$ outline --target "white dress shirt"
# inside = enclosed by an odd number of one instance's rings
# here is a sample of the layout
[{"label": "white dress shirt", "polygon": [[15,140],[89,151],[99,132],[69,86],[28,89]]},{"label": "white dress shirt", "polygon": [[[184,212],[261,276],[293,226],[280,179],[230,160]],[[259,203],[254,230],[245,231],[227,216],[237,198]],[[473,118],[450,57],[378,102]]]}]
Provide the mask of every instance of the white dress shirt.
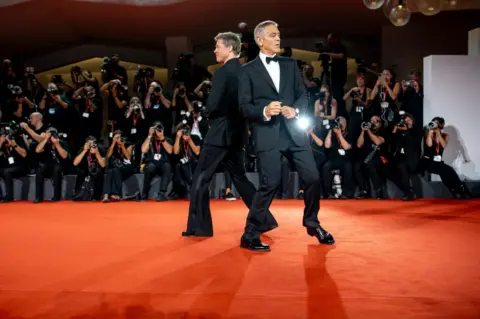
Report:
[{"label": "white dress shirt", "polygon": [[[273,82],[278,93],[280,89],[280,69],[279,62],[274,61],[270,61],[270,63],[266,62],[267,55],[266,55],[261,52],[259,54],[260,59],[265,67]],[[266,114],[266,107],[265,105],[263,112],[264,117],[265,121],[270,121],[272,117],[268,117]],[[269,57],[274,57],[275,55],[271,56]]]}]

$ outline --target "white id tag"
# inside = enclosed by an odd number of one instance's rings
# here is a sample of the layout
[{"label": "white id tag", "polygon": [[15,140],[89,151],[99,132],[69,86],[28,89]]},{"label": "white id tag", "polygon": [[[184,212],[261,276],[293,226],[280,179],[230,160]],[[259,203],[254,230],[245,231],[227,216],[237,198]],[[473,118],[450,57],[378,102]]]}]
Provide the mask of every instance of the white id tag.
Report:
[{"label": "white id tag", "polygon": [[439,162],[443,161],[442,160],[442,156],[441,155],[438,155],[434,156],[434,161]]},{"label": "white id tag", "polygon": [[155,104],[153,107],[153,109],[159,109],[160,107],[160,105],[159,104]]},{"label": "white id tag", "polygon": [[113,138],[113,132],[110,132],[109,135],[110,138]]},{"label": "white id tag", "polygon": [[154,160],[159,161],[160,160],[162,155],[160,154],[154,154]]},{"label": "white id tag", "polygon": [[136,128],[132,128],[131,130],[131,134],[136,134],[137,132]]},{"label": "white id tag", "polygon": [[11,165],[15,164],[13,163],[15,162],[13,157],[9,157],[8,159],[8,163]]},{"label": "white id tag", "polygon": [[387,102],[382,102],[381,105],[382,109],[383,107],[384,109],[389,107],[389,103]]},{"label": "white id tag", "polygon": [[361,106],[357,106],[356,108],[356,112],[360,113],[363,112],[364,108]]},{"label": "white id tag", "polygon": [[338,149],[338,153],[343,156],[346,154],[345,150],[343,149]]},{"label": "white id tag", "polygon": [[329,124],[329,120],[328,119],[324,119],[326,120],[323,120],[323,125],[328,125]]},{"label": "white id tag", "polygon": [[53,114],[51,115],[55,114],[55,109],[54,108],[50,108],[49,110],[49,114]]},{"label": "white id tag", "polygon": [[82,116],[85,118],[89,118],[89,116],[90,114],[86,112],[84,112]]},{"label": "white id tag", "polygon": [[126,165],[131,164],[131,161],[127,159],[124,159],[124,164],[128,164]]},{"label": "white id tag", "polygon": [[404,148],[401,148],[400,152],[401,154],[405,154]]}]

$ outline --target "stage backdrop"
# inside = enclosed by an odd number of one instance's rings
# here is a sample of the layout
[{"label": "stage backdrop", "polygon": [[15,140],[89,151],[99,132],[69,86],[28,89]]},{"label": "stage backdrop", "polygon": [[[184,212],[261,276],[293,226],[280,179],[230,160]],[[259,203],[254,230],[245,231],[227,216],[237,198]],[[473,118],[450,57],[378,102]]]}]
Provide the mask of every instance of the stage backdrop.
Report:
[{"label": "stage backdrop", "polygon": [[[452,165],[462,179],[473,180],[480,180],[480,75],[480,56],[469,56],[465,55],[453,56],[432,56],[424,57],[424,88],[425,92],[424,105],[424,119],[426,125],[434,116],[442,116],[446,122],[445,132],[450,136],[449,143],[444,155],[444,160],[447,164]],[[438,180],[438,176],[433,175],[431,180]]]}]

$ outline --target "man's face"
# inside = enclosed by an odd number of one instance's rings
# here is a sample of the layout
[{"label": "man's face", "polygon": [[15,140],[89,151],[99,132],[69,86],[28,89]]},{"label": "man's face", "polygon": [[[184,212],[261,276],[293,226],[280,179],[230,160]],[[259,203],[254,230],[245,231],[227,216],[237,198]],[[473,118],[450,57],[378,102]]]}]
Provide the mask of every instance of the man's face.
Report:
[{"label": "man's face", "polygon": [[407,116],[405,119],[405,121],[407,125],[408,128],[411,129],[413,127],[414,123],[412,118]]},{"label": "man's face", "polygon": [[214,51],[216,58],[217,63],[225,63],[229,56],[232,51],[232,47],[230,45],[229,47],[225,46],[223,39],[218,39],[216,42],[215,50]]},{"label": "man's face", "polygon": [[119,59],[118,56],[112,56],[111,59],[112,63],[117,64],[119,63]]},{"label": "man's face", "polygon": [[371,118],[371,122],[373,130],[378,130],[381,126],[381,121],[380,117],[376,116],[374,116]]},{"label": "man's face", "polygon": [[263,30],[263,34],[262,32],[257,39],[258,42],[260,46],[260,48],[270,53],[277,54],[281,53],[280,42],[280,32],[276,26],[274,25],[269,25]]},{"label": "man's face", "polygon": [[416,81],[414,82],[421,83],[421,79],[420,77],[414,74],[410,74],[409,76],[409,80],[412,81]]}]

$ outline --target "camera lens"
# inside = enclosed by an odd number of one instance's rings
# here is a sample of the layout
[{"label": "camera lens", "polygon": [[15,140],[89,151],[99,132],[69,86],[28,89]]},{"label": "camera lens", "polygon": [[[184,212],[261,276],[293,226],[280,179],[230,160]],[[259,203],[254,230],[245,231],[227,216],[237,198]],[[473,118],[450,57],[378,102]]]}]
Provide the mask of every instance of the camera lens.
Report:
[{"label": "camera lens", "polygon": [[159,87],[155,87],[154,92],[158,93],[161,92],[161,88]]}]

